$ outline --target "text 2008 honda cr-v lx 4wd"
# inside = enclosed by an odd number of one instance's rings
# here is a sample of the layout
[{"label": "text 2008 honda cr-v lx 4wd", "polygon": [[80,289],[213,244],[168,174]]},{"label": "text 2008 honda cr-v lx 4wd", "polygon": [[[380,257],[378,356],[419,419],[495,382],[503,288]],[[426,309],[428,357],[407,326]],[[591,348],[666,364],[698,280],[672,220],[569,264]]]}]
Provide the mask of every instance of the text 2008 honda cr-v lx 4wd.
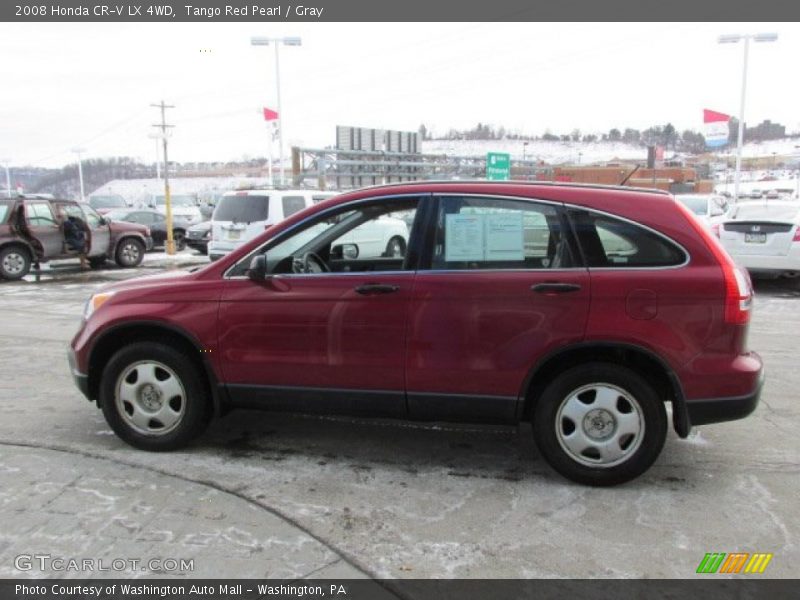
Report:
[{"label": "text 2008 honda cr-v lx 4wd", "polygon": [[[599,485],[617,484],[640,475],[655,461],[666,439],[668,401],[677,433],[685,438],[692,426],[741,418],[755,410],[762,383],[762,360],[745,346],[753,294],[748,277],[685,208],[664,192],[586,186],[476,182],[422,183],[370,188],[344,194],[297,213],[224,258],[194,273],[125,281],[92,296],[70,351],[71,369],[81,391],[101,407],[110,426],[127,443],[146,450],[170,450],[188,443],[211,419],[232,407],[426,420],[513,423],[530,419],[540,452],[557,471],[578,482]],[[405,256],[362,258],[350,232],[388,215],[410,224]]]}]

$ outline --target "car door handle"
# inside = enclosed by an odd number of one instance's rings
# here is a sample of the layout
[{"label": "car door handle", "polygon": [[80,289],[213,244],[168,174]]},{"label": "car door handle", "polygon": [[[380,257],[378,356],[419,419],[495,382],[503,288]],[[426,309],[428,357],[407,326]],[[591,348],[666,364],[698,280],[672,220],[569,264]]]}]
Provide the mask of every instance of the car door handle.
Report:
[{"label": "car door handle", "polygon": [[400,287],[396,285],[380,284],[366,284],[355,287],[355,291],[359,294],[364,295],[370,295],[387,294],[399,291]]},{"label": "car door handle", "polygon": [[538,293],[547,294],[559,294],[579,291],[582,287],[578,284],[570,283],[554,283],[542,283],[531,286],[531,290]]}]

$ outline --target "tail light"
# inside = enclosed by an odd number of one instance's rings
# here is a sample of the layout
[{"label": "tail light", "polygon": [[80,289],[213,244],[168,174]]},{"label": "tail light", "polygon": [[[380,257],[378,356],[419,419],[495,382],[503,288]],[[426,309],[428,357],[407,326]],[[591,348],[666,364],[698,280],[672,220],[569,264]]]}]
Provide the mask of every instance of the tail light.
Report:
[{"label": "tail light", "polygon": [[752,284],[748,273],[736,264],[721,244],[720,240],[694,218],[691,212],[682,203],[675,201],[678,208],[683,212],[686,219],[704,241],[722,269],[725,286],[725,302],[724,319],[727,324],[745,324],[749,322],[753,295]]},{"label": "tail light", "polygon": [[720,235],[721,225],[717,223],[712,225],[711,228],[712,233],[718,238],[720,238]]},{"label": "tail light", "polygon": [[800,242],[800,224],[796,229],[793,237],[792,242]]}]

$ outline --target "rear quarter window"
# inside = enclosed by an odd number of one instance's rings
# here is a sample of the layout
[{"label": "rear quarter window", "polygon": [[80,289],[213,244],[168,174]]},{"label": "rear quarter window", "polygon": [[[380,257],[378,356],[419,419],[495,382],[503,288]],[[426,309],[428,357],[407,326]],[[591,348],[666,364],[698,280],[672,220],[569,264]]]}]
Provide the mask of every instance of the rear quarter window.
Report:
[{"label": "rear quarter window", "polygon": [[571,211],[570,216],[572,220],[584,255],[589,267],[622,268],[652,268],[677,266],[683,264],[688,258],[683,250],[674,243],[646,228],[627,221],[587,211]]},{"label": "rear quarter window", "polygon": [[4,203],[0,205],[0,223],[4,223],[9,213],[9,205]]}]

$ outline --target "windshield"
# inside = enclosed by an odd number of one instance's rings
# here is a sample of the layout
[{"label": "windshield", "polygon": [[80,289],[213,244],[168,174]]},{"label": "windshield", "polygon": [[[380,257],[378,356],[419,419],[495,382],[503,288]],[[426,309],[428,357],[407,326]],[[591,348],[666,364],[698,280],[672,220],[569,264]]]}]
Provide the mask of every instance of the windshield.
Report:
[{"label": "windshield", "polygon": [[124,199],[120,196],[91,196],[89,199],[89,205],[96,209],[101,208],[119,208],[126,207],[127,205]]},{"label": "windshield", "polygon": [[247,223],[266,220],[268,217],[269,196],[253,195],[232,195],[228,196],[224,196],[219,202],[211,218],[215,221],[225,221]]},{"label": "windshield", "polygon": [[[196,206],[195,198],[190,195],[171,195],[171,206],[186,206],[191,207]],[[166,206],[166,201],[165,196],[161,195],[156,196],[156,204],[159,206]]]},{"label": "windshield", "polygon": [[676,199],[686,206],[690,210],[697,215],[705,216],[707,213],[708,200],[704,197],[690,196],[677,196]]}]

